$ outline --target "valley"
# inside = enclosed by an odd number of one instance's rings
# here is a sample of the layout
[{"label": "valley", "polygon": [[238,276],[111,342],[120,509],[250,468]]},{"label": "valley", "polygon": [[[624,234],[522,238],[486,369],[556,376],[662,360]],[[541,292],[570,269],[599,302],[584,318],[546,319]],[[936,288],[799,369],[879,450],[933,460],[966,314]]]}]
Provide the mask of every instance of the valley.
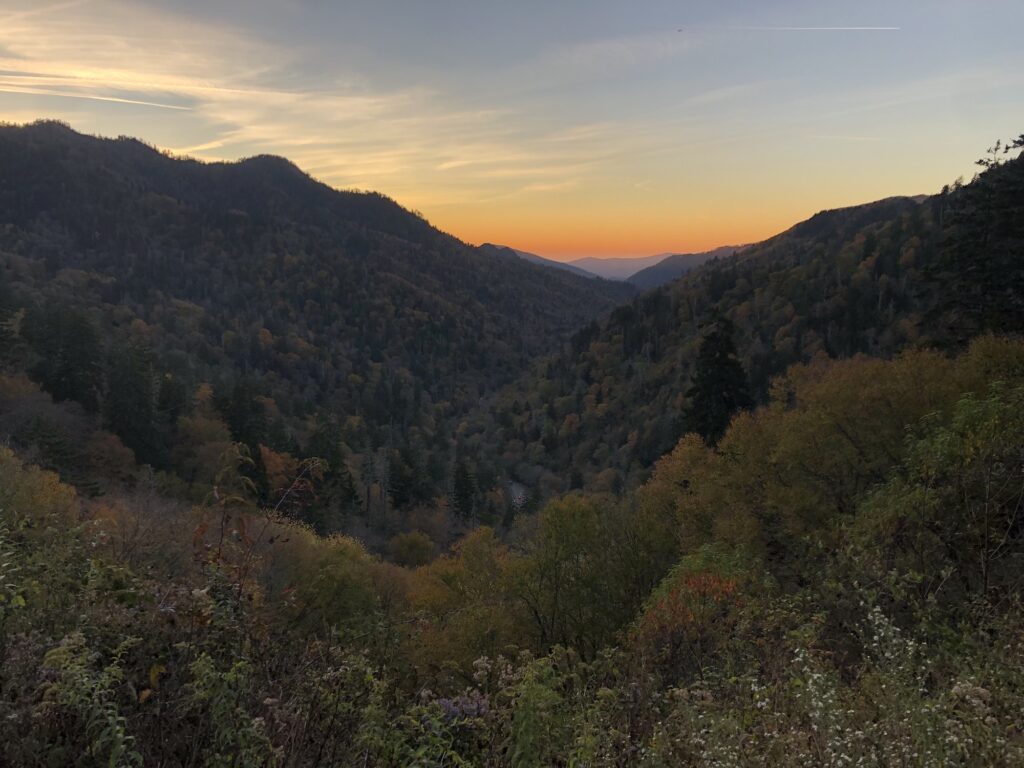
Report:
[{"label": "valley", "polygon": [[1018,708],[1024,691],[1020,562],[1024,554],[1024,267],[1024,136],[970,180],[921,198],[897,197],[822,212],[758,243],[628,265],[558,264],[499,245],[468,246],[382,194],[337,191],[278,156],[209,163],[165,154],[136,139],[92,137],[53,121],[0,126],[0,763],[12,765],[851,765],[1017,765],[1024,756]]}]

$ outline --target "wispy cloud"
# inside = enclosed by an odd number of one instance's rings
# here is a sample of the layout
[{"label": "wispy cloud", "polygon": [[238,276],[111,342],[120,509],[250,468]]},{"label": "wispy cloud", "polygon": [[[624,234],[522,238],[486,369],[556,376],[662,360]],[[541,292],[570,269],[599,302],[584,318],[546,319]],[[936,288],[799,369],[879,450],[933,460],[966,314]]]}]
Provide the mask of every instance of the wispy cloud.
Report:
[{"label": "wispy cloud", "polygon": [[521,191],[525,193],[562,191],[573,188],[579,184],[579,181],[575,179],[545,183],[535,183],[524,186]]},{"label": "wispy cloud", "polygon": [[83,5],[91,0],[68,0],[64,2],[42,5],[29,5],[20,9],[11,11],[3,15],[0,15],[0,24],[9,24],[34,17],[50,15],[57,12]]},{"label": "wispy cloud", "polygon": [[[854,189],[849,195],[875,195],[919,160],[905,145],[921,141],[984,145],[994,124],[1020,122],[1021,52],[1011,31],[1021,14],[994,26],[967,12],[926,13],[928,0],[916,0],[920,14],[880,2],[861,8],[860,25],[789,25],[795,21],[829,22],[821,16],[750,17],[780,24],[675,26],[650,4],[594,11],[582,0],[498,12],[493,4],[425,13],[414,0],[392,4],[251,0],[244,7],[226,0],[0,0],[0,120],[20,121],[53,116],[91,133],[136,135],[173,152],[217,161],[268,152],[282,154],[332,186],[384,191],[467,237],[519,239],[521,226],[564,240],[564,250],[635,250],[635,237],[648,237],[643,250],[693,249],[715,244],[706,240],[656,240],[708,215],[720,229],[792,214],[791,190]],[[933,178],[956,177],[959,161],[948,152],[934,154],[911,186],[925,189]],[[738,20],[710,2],[708,22]],[[756,239],[752,223],[725,239]]]},{"label": "wispy cloud", "polygon": [[886,138],[875,136],[867,136],[844,134],[810,134],[806,138],[817,140],[845,142],[862,143],[874,143],[886,141]]},{"label": "wispy cloud", "polygon": [[673,58],[690,51],[698,45],[696,40],[659,32],[646,34],[600,39],[572,44],[552,50],[544,60],[544,64],[558,69],[588,73],[632,67]]},{"label": "wispy cloud", "polygon": [[[412,204],[422,205],[426,196],[449,203],[479,195],[472,188],[482,180],[509,191],[550,186],[552,176],[580,172],[601,154],[600,143],[607,139],[608,126],[546,126],[513,118],[508,107],[464,108],[449,94],[416,85],[389,90],[369,88],[355,73],[339,72],[317,81],[307,77],[300,55],[234,28],[203,23],[159,9],[116,0],[77,1],[38,7],[26,3],[0,18],[0,94],[51,98],[58,117],[62,99],[193,113],[195,140],[169,150],[217,160],[262,152],[284,153],[314,174],[338,186],[378,189],[411,197]],[[601,58],[629,57],[638,44],[619,41],[566,52],[576,67],[595,66]]]}]

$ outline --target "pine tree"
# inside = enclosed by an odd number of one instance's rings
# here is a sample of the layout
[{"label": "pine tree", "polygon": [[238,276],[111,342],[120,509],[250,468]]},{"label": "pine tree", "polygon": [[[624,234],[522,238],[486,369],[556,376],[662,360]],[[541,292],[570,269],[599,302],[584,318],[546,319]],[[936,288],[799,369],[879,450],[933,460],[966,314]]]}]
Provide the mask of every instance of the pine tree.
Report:
[{"label": "pine tree", "polygon": [[139,462],[161,467],[166,457],[158,429],[154,372],[149,351],[143,344],[132,343],[113,354],[108,377],[108,391],[105,403],[106,421],[108,428],[119,437],[126,446],[133,450]]},{"label": "pine tree", "polygon": [[235,440],[248,446],[254,457],[258,454],[258,445],[267,443],[267,421],[264,406],[257,398],[258,393],[254,385],[248,379],[241,379],[234,384],[229,396],[221,404],[221,410]]},{"label": "pine tree", "polygon": [[747,375],[738,359],[733,338],[733,325],[727,318],[717,317],[705,326],[705,334],[700,346],[692,386],[687,392],[688,404],[684,417],[686,428],[701,435],[710,444],[715,444],[723,435],[733,415],[738,411],[752,406]]},{"label": "pine tree", "polygon": [[99,335],[89,317],[80,311],[63,306],[47,306],[31,310],[25,317],[22,324],[22,336],[29,343],[38,359],[30,370],[31,376],[58,401],[75,400],[91,411],[97,410],[103,381]]},{"label": "pine tree", "polygon": [[469,520],[474,517],[475,505],[475,500],[477,489],[475,476],[464,460],[459,460],[456,465],[453,477],[452,503],[455,513],[464,520]]},{"label": "pine tree", "polygon": [[949,314],[947,321],[953,336],[963,341],[985,331],[1004,333],[1018,332],[1024,320],[1024,273],[1021,268],[1024,257],[1024,155],[1006,162],[1004,155],[1024,151],[1024,135],[1004,145],[998,141],[977,164],[985,169],[970,185],[943,190],[944,219],[942,252],[931,277],[940,288],[942,298],[938,310]]},{"label": "pine tree", "polygon": [[230,429],[233,439],[246,447],[250,458],[242,470],[253,487],[259,501],[265,503],[269,501],[270,487],[260,445],[269,446],[267,417],[265,406],[258,398],[260,393],[255,385],[250,379],[242,378],[235,382],[228,394],[215,397],[215,404]]},{"label": "pine tree", "polygon": [[318,488],[316,501],[310,506],[309,521],[319,533],[326,534],[340,530],[346,517],[359,509],[359,496],[351,473],[345,461],[345,454],[340,428],[334,419],[317,421],[308,443],[308,454],[324,461],[324,473]]},{"label": "pine tree", "polygon": [[0,368],[7,366],[16,366],[20,361],[24,352],[24,344],[17,330],[19,316],[16,303],[12,292],[0,273]]}]

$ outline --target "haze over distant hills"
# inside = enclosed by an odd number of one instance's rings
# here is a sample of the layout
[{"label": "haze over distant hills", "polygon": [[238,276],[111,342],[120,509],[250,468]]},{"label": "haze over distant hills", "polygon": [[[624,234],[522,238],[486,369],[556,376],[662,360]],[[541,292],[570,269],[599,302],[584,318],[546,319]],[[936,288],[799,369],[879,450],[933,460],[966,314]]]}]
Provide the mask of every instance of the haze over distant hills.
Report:
[{"label": "haze over distant hills", "polygon": [[569,264],[595,275],[614,280],[627,281],[631,275],[645,268],[656,264],[672,254],[667,252],[645,257],[616,257],[608,258],[586,257],[570,261]]},{"label": "haze over distant hills", "polygon": [[561,262],[507,246],[489,243],[485,243],[477,247],[482,251],[501,257],[516,257],[526,261],[548,267],[565,270],[585,277],[592,278],[599,275],[595,273],[566,262]]},{"label": "haze over distant hills", "polygon": [[698,253],[672,254],[653,265],[640,270],[628,278],[629,282],[641,289],[648,289],[662,285],[680,277],[698,266],[717,258],[723,258],[731,255],[744,246],[724,246],[706,252]]},{"label": "haze over distant hills", "polygon": [[663,253],[645,257],[612,257],[606,258],[588,257],[568,262],[561,262],[506,246],[484,243],[478,249],[496,256],[515,257],[541,265],[570,271],[580,275],[631,284],[642,290],[656,287],[679,277],[711,259],[727,257],[743,246],[724,246],[702,253]]}]

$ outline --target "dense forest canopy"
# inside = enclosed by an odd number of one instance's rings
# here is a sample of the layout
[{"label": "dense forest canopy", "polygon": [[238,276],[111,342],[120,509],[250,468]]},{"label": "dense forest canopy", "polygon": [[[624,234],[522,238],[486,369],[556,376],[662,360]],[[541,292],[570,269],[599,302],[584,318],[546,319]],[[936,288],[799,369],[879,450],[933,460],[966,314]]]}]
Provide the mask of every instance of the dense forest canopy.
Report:
[{"label": "dense forest canopy", "polygon": [[826,213],[630,300],[632,289],[469,248],[380,196],[333,192],[276,157],[215,166],[168,158],[133,140],[99,141],[50,123],[0,129],[0,765],[336,766],[1019,765],[1024,761],[1024,584],[1024,340],[1024,136],[991,154],[978,178],[922,200],[898,198]]},{"label": "dense forest canopy", "polygon": [[1024,229],[1024,163],[1013,151],[969,185],[955,185],[927,199],[894,198],[852,208],[822,212],[775,237],[708,264],[663,287],[642,294],[576,333],[567,348],[477,408],[468,420],[463,438],[488,465],[494,464],[526,484],[552,494],[580,486],[609,492],[635,486],[647,476],[649,467],[684,434],[700,427],[687,417],[702,338],[714,317],[725,317],[734,327],[734,340],[754,398],[763,403],[772,379],[792,364],[820,357],[842,358],[860,354],[889,358],[904,348],[954,348],[982,330],[1019,331],[1024,287],[1018,261]]},{"label": "dense forest canopy", "polygon": [[[207,385],[233,440],[244,442],[257,460],[262,449],[307,457],[319,428],[331,428],[344,444],[345,460],[374,466],[365,480],[402,505],[427,502],[448,492],[456,461],[452,419],[502,383],[522,373],[537,356],[553,351],[579,326],[633,295],[632,287],[544,268],[470,248],[380,195],[338,192],[314,181],[282,158],[259,157],[233,164],[208,164],[170,158],[132,139],[104,140],[80,135],[55,122],[0,128],[0,266],[11,311],[19,314],[24,368],[58,401],[76,401],[88,411],[104,410],[109,428],[145,463],[194,481],[175,456],[190,439],[178,427],[198,429],[192,407]],[[134,409],[115,403],[120,391],[136,390],[144,378],[151,390]],[[259,489],[267,499],[266,477]]]}]

